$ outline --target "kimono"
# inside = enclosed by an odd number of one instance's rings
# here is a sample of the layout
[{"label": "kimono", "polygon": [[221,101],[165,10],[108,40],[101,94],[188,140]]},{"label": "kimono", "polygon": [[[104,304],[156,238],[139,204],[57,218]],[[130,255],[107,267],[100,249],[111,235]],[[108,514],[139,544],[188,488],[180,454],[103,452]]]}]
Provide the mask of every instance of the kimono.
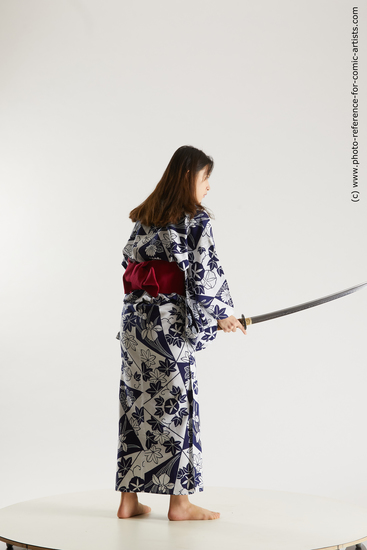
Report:
[{"label": "kimono", "polygon": [[233,304],[223,270],[217,257],[210,218],[205,211],[200,211],[191,219],[186,215],[178,224],[170,224],[164,227],[147,227],[137,221],[130,238],[123,251],[123,267],[127,269],[128,261],[143,262],[150,260],[162,260],[177,263],[185,277],[185,295],[173,294],[158,294],[155,298],[143,290],[135,290],[125,296],[121,320],[120,339],[122,363],[119,398],[120,402],[119,437],[116,482],[116,490],[124,492],[148,492],[164,494],[184,495],[203,490],[202,467],[202,452],[199,415],[198,384],[196,369],[195,352],[205,348],[216,336],[218,320],[233,314]]}]

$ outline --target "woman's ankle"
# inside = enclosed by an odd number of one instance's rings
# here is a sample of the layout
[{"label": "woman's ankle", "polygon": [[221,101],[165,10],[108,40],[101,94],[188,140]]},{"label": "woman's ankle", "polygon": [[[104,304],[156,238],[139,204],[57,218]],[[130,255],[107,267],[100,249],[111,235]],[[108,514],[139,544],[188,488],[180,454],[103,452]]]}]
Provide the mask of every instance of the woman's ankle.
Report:
[{"label": "woman's ankle", "polygon": [[172,508],[183,507],[187,507],[190,503],[189,498],[188,500],[188,495],[171,495],[170,498],[170,509]]}]

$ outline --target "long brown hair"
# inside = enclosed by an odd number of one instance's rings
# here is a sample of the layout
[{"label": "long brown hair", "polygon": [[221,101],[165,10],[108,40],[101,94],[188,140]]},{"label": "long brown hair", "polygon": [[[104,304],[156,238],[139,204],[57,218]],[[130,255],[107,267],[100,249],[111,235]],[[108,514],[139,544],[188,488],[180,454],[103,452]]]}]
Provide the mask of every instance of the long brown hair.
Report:
[{"label": "long brown hair", "polygon": [[143,224],[149,226],[154,225],[159,227],[163,227],[170,223],[176,223],[187,214],[192,218],[198,210],[202,211],[206,209],[196,200],[196,176],[199,171],[206,167],[209,176],[214,168],[214,161],[202,151],[191,146],[183,146],[175,151],[161,179],[154,190],[143,203],[131,211],[129,216],[133,222],[139,221]]}]

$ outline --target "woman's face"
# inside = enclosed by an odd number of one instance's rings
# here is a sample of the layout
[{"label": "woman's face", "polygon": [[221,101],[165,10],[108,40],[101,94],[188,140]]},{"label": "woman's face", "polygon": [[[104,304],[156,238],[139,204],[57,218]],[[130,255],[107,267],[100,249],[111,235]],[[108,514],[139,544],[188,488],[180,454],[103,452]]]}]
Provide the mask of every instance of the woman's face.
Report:
[{"label": "woman's face", "polygon": [[197,173],[196,178],[196,198],[198,203],[201,204],[202,201],[210,189],[209,180],[209,176],[207,173],[207,167],[205,167]]}]

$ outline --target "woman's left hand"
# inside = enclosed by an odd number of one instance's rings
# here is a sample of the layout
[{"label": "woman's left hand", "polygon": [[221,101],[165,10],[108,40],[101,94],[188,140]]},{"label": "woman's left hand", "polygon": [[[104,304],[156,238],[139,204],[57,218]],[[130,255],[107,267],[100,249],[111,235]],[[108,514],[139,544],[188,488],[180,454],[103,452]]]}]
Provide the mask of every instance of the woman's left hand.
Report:
[{"label": "woman's left hand", "polygon": [[218,324],[224,332],[236,332],[237,328],[240,328],[245,335],[247,334],[247,333],[244,327],[240,322],[238,319],[237,319],[232,315],[228,317],[227,318],[218,320]]}]

